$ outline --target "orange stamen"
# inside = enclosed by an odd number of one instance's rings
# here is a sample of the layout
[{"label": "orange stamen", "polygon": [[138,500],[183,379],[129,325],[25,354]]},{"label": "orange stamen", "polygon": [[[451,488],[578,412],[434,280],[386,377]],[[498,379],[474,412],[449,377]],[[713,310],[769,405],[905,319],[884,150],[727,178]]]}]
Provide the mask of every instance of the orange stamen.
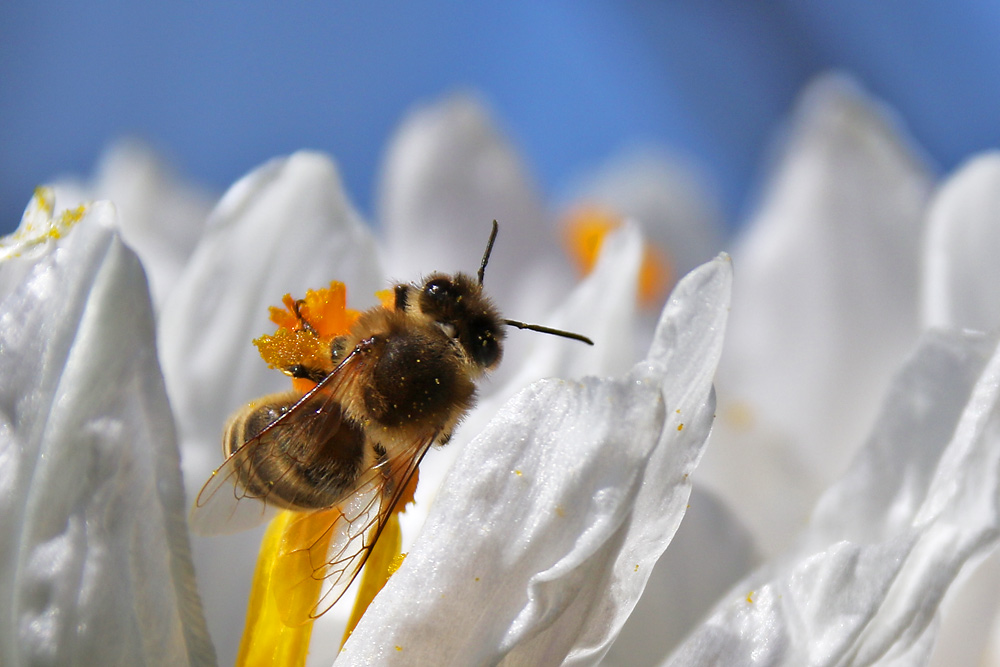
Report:
[{"label": "orange stamen", "polygon": [[[607,235],[622,225],[622,218],[606,207],[591,205],[583,205],[567,214],[563,229],[563,238],[568,254],[582,276],[589,274],[596,264],[603,242]],[[667,252],[647,240],[644,245],[639,275],[638,294],[640,303],[645,306],[656,306],[662,301],[674,280],[673,272]]]},{"label": "orange stamen", "polygon": [[321,338],[331,338],[346,333],[360,315],[358,311],[346,309],[346,287],[343,283],[332,281],[329,288],[314,290],[307,290],[305,298],[300,307],[300,313]]}]

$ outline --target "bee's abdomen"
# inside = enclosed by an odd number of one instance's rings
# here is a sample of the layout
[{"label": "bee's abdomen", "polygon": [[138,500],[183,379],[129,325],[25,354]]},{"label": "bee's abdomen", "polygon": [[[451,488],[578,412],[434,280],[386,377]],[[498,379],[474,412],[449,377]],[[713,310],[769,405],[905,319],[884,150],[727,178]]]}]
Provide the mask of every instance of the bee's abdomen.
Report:
[{"label": "bee's abdomen", "polygon": [[[309,510],[326,508],[337,504],[352,491],[364,465],[364,432],[354,422],[344,418],[339,404],[327,398],[317,397],[311,405],[300,406],[294,413],[264,432],[273,423],[288,409],[287,405],[265,404],[242,419],[229,425],[226,435],[227,448],[240,451],[235,455],[242,458],[236,468],[240,485],[248,495],[264,499],[269,504],[288,509]],[[308,414],[312,417],[308,420],[297,419]]]}]

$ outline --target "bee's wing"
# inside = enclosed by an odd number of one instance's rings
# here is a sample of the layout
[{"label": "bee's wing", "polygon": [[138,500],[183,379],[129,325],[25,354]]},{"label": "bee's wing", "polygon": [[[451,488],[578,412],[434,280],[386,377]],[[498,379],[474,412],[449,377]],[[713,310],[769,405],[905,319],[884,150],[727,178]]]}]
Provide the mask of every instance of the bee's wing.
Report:
[{"label": "bee's wing", "polygon": [[[325,580],[318,600],[300,609],[288,611],[290,618],[283,619],[292,624],[323,615],[337,602],[354,580],[366,561],[393,510],[404,494],[424,455],[437,435],[424,440],[414,442],[392,457],[384,460],[363,474],[358,490],[338,506],[339,511],[331,514],[331,522],[312,529],[312,534],[304,541],[301,530],[293,543],[289,538],[281,547],[282,557],[295,558],[309,557],[311,574],[304,578],[285,577],[283,589],[275,592],[287,600],[304,598],[293,594],[296,588],[316,580]],[[297,519],[304,527],[307,518]],[[328,540],[330,545],[324,549],[320,546]],[[286,534],[293,534],[291,528]]]},{"label": "bee's wing", "polygon": [[230,534],[254,527],[274,517],[281,508],[269,504],[264,500],[247,496],[236,480],[236,476],[233,455],[224,464],[214,471],[199,493],[189,515],[189,526],[193,533],[200,535]]},{"label": "bee's wing", "polygon": [[272,450],[266,456],[252,455],[266,437],[281,437],[296,441],[311,442],[338,429],[341,421],[340,398],[348,385],[356,377],[361,358],[356,349],[325,378],[311,390],[300,397],[292,393],[286,395],[288,408],[230,455],[222,465],[214,471],[199,493],[190,512],[189,525],[194,533],[204,535],[233,533],[256,526],[271,518],[286,505],[269,500],[266,489],[245,488],[240,477],[254,479],[253,466],[266,465],[269,458],[275,462],[274,468],[285,471],[291,467],[274,459],[288,455]]}]

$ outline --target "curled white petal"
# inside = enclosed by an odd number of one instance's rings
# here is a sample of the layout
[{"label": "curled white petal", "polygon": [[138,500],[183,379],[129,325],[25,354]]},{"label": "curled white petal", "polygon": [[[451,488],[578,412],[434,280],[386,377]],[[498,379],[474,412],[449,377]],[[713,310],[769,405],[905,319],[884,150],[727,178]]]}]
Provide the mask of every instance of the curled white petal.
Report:
[{"label": "curled white petal", "polygon": [[893,383],[874,434],[843,479],[824,495],[799,545],[734,588],[712,615],[675,654],[670,664],[795,665],[830,664],[921,663],[927,660],[937,628],[936,613],[941,600],[963,568],[976,562],[995,546],[1000,534],[1000,359],[995,340],[976,334],[931,332]]},{"label": "curled white petal", "polygon": [[693,165],[684,163],[676,157],[647,150],[639,151],[633,150],[618,156],[579,184],[571,194],[570,201],[579,206],[597,206],[638,222],[649,237],[667,256],[675,277],[679,278],[717,254],[722,247],[723,227],[722,215]]},{"label": "curled white petal", "polygon": [[24,272],[24,266],[13,268],[23,277],[0,304],[0,513],[4,516],[0,541],[0,595],[0,661],[4,664],[144,664],[161,661],[172,664],[213,664],[214,657],[195,589],[185,521],[186,509],[172,419],[156,357],[153,317],[146,280],[138,260],[114,232],[114,207],[100,202],[86,208],[77,225]]},{"label": "curled white petal", "polygon": [[160,307],[174,285],[204,230],[206,217],[210,211],[214,200],[212,195],[176,176],[154,150],[137,140],[120,140],[111,145],[103,154],[92,178],[87,181],[75,179],[61,179],[54,184],[60,206],[74,208],[79,202],[106,199],[114,202],[119,212],[119,225],[123,239],[139,256],[148,277],[155,307]]}]

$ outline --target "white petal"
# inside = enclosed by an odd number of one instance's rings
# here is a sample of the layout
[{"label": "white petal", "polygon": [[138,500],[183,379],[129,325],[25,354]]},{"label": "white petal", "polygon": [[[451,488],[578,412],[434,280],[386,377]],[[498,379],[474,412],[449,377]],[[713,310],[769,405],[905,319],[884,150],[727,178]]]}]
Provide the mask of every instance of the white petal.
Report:
[{"label": "white petal", "polygon": [[412,551],[354,632],[339,660],[343,664],[554,664],[568,657],[576,664],[594,664],[609,647],[639,597],[652,568],[677,529],[690,493],[689,473],[698,462],[715,408],[710,386],[719,354],[728,307],[731,270],[725,257],[703,266],[679,285],[666,309],[653,350],[624,380],[540,381],[517,395],[478,438],[469,445],[448,478]]},{"label": "white petal", "polygon": [[577,378],[587,374],[603,375],[621,375],[627,371],[637,356],[634,330],[637,286],[643,243],[642,234],[636,225],[630,223],[609,236],[603,244],[598,262],[594,269],[544,321],[546,326],[584,334],[593,340],[594,346],[577,344],[558,337],[510,330],[507,339],[519,342],[526,348],[527,355],[513,361],[518,371],[499,393],[505,401],[518,389],[541,377]]},{"label": "white petal", "polygon": [[941,622],[929,664],[935,667],[969,664],[982,665],[1000,665],[1000,657],[990,645],[995,645],[998,629],[996,622],[1000,615],[1000,603],[996,593],[1000,588],[1000,551],[994,550],[982,564],[963,572],[958,583],[950,589],[942,605]]},{"label": "white petal", "polygon": [[[184,470],[191,498],[222,460],[221,439],[225,416],[244,403],[271,392],[288,390],[288,380],[261,360],[251,340],[276,328],[268,319],[268,306],[279,305],[285,292],[302,298],[306,290],[325,286],[337,279],[349,285],[348,305],[360,309],[373,304],[375,290],[385,288],[371,235],[344,196],[335,166],[327,157],[312,153],[298,153],[290,157],[269,162],[237,182],[221,200],[210,221],[210,229],[198,247],[186,271],[163,310],[159,331],[164,372],[181,431]],[[222,662],[232,662],[236,652],[261,531],[252,531],[233,536],[194,538],[195,560],[206,613]]]},{"label": "white petal", "polygon": [[752,538],[729,509],[711,494],[698,486],[696,470],[695,481],[684,518],[670,546],[656,564],[639,601],[601,665],[608,667],[642,667],[660,664],[702,620],[723,595],[758,564]]},{"label": "white petal", "polygon": [[925,246],[924,294],[923,305],[925,322],[931,326],[953,326],[984,330],[1000,329],[1000,300],[996,299],[997,287],[1000,283],[1000,264],[996,260],[1000,247],[1000,226],[997,222],[1000,211],[1000,152],[991,152],[975,158],[965,165],[940,188],[930,208]]},{"label": "white petal", "polygon": [[4,601],[0,615],[0,661],[4,664],[212,664],[214,657],[195,589],[185,522],[186,509],[172,419],[156,358],[153,317],[145,276],[138,261],[114,230],[114,208],[105,202],[89,206],[82,220],[24,274],[21,281],[0,304],[0,515],[5,516],[0,541],[0,573]]},{"label": "white petal", "polygon": [[917,353],[893,383],[876,432],[842,481],[826,492],[815,512],[815,519],[794,552],[762,569],[738,586],[678,652],[671,664],[847,664],[925,664],[936,632],[935,614],[941,599],[968,561],[976,562],[996,544],[1000,529],[1000,352],[993,341],[973,334],[935,333],[927,336]]},{"label": "white petal", "polygon": [[[785,152],[760,211],[733,257],[740,279],[734,298],[733,319],[719,376],[720,421],[703,468],[704,478],[738,511],[771,554],[781,550],[806,519],[803,512],[844,466],[873,421],[876,407],[894,369],[910,349],[917,336],[918,248],[923,207],[929,185],[927,173],[883,111],[843,80],[825,78],[808,89]],[[765,457],[746,445],[748,438],[778,450]],[[802,495],[789,497],[793,487],[782,480],[791,479]]]},{"label": "white petal", "polygon": [[[407,280],[434,271],[476,271],[493,219],[499,220],[500,230],[485,282],[502,308],[531,293],[531,285],[546,285],[545,294],[563,293],[569,282],[553,285],[552,260],[559,256],[543,207],[520,159],[478,101],[471,97],[458,95],[414,112],[401,126],[389,149],[381,181],[379,215],[387,245],[388,263],[394,277]],[[526,317],[535,313],[526,309],[511,316]]]}]

